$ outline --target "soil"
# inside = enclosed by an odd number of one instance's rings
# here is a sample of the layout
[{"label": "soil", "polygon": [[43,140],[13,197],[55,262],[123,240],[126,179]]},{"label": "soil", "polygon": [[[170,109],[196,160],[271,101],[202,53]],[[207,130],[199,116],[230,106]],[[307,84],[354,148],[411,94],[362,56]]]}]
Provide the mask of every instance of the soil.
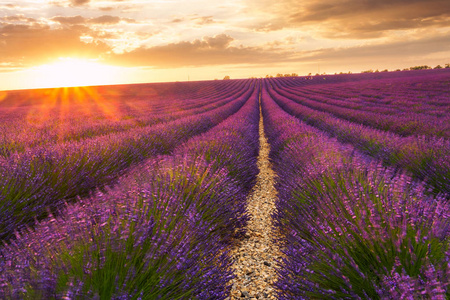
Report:
[{"label": "soil", "polygon": [[276,280],[276,270],[277,263],[281,258],[281,253],[279,248],[276,243],[275,239],[278,234],[273,226],[271,216],[275,209],[275,202],[277,195],[274,185],[274,180],[275,174],[271,166],[269,159],[270,146],[264,133],[262,113],[260,115],[259,131],[260,137],[260,150],[258,160],[258,164],[259,172],[255,186],[249,196],[248,203],[248,212],[251,218],[247,226],[247,232],[245,238],[236,242],[235,247],[230,251],[235,262],[233,266],[236,278],[231,281],[232,287],[230,299],[277,299],[273,285]]}]

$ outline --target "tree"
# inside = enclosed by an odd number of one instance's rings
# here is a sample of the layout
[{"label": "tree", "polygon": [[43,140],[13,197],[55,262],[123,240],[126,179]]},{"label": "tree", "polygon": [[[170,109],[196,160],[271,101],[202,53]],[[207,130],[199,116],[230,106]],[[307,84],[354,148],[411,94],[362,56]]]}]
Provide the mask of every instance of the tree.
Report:
[{"label": "tree", "polygon": [[426,65],[421,65],[423,66],[418,66],[410,67],[410,70],[421,70],[430,69],[432,68]]},{"label": "tree", "polygon": [[223,80],[230,80],[230,75],[229,77],[228,75],[224,77]]}]

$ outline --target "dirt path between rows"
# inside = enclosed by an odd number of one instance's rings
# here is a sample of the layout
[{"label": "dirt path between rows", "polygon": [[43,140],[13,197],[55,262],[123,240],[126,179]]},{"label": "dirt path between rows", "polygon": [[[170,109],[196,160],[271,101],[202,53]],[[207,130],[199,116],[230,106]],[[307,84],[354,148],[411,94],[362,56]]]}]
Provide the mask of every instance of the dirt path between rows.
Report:
[{"label": "dirt path between rows", "polygon": [[260,111],[259,133],[260,149],[258,160],[258,164],[259,172],[255,186],[249,196],[248,203],[248,209],[251,219],[248,224],[245,239],[239,241],[231,253],[235,263],[233,266],[236,276],[232,283],[232,287],[230,299],[276,299],[273,287],[273,283],[276,279],[276,260],[280,259],[280,250],[274,240],[274,232],[271,215],[275,208],[275,201],[277,194],[274,185],[274,178],[275,174],[271,167],[269,160],[269,156],[270,146],[264,133],[263,119]]}]

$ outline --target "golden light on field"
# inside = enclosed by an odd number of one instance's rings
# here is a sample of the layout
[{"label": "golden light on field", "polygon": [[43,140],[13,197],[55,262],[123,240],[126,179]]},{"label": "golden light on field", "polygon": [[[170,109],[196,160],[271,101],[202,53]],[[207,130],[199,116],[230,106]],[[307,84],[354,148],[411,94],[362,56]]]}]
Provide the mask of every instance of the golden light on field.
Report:
[{"label": "golden light on field", "polygon": [[34,68],[33,73],[33,80],[37,86],[46,87],[71,87],[78,86],[101,85],[112,84],[120,80],[121,72],[121,68],[112,66],[105,65],[89,60],[74,58],[60,58],[59,60],[53,63],[39,66]]}]

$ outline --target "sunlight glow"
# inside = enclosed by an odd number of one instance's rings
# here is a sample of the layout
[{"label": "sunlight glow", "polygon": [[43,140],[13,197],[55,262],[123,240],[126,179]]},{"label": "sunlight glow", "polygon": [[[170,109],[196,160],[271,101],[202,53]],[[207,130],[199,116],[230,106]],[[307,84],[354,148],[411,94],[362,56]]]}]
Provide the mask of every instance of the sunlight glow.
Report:
[{"label": "sunlight glow", "polygon": [[120,82],[122,68],[113,66],[103,65],[94,61],[82,59],[70,58],[61,58],[54,63],[35,67],[33,71],[34,75],[33,80],[36,86],[45,87],[65,87],[112,84]]}]

